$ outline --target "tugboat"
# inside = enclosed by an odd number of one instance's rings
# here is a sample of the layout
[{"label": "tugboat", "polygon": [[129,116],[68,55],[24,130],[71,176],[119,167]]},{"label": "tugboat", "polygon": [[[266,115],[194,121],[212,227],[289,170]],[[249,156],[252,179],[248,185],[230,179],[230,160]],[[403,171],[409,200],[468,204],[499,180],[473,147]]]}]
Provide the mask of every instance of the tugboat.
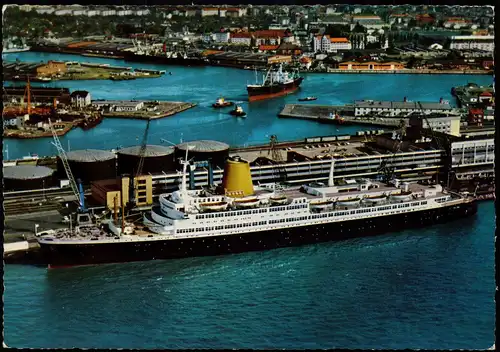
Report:
[{"label": "tugboat", "polygon": [[310,97],[300,98],[299,97],[298,101],[312,101],[317,100],[317,97],[312,96],[308,96]]},{"label": "tugboat", "polygon": [[331,119],[337,124],[341,124],[345,123],[345,119],[342,117],[337,113],[330,113],[330,119]]},{"label": "tugboat", "polygon": [[246,116],[246,111],[245,113],[241,107],[241,106],[236,105],[234,110],[231,110],[230,113],[231,115],[239,117],[243,117]]},{"label": "tugboat", "polygon": [[228,107],[233,105],[233,102],[225,101],[224,98],[220,97],[216,102],[217,103],[212,104],[213,108],[221,108]]}]

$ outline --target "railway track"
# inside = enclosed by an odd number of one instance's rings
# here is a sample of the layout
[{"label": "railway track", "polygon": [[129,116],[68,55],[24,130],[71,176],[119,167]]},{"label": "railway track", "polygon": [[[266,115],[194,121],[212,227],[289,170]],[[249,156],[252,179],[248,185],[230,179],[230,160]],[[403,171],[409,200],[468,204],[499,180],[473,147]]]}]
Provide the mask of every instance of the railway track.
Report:
[{"label": "railway track", "polygon": [[59,210],[63,208],[60,203],[50,202],[39,202],[31,204],[25,203],[15,203],[8,205],[4,203],[4,209],[6,217],[18,215],[31,213],[35,213]]},{"label": "railway track", "polygon": [[46,200],[56,201],[61,200],[63,200],[58,198],[62,197],[66,197],[74,195],[70,191],[69,193],[65,193],[54,195],[47,195],[31,196],[27,196],[15,198],[6,199],[4,200],[4,204],[5,206],[13,204],[26,204],[37,203],[42,202]]},{"label": "railway track", "polygon": [[[11,216],[24,214],[58,210],[64,208],[63,203],[72,202],[68,198],[72,196],[75,198],[71,189],[48,189],[46,190],[34,190],[19,192],[11,192],[4,195],[4,211],[6,216]],[[64,200],[64,197],[69,200]],[[88,196],[90,193],[86,193]]]},{"label": "railway track", "polygon": [[4,200],[13,200],[28,199],[40,197],[65,196],[71,195],[73,194],[71,189],[59,189],[61,188],[53,189],[39,189],[26,191],[14,192],[8,192],[4,193]]}]

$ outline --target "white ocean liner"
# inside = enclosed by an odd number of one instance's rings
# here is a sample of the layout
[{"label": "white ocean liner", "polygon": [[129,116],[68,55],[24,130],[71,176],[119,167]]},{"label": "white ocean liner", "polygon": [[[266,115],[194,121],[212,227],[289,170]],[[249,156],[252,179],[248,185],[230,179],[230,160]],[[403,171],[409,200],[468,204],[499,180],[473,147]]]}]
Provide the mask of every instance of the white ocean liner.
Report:
[{"label": "white ocean liner", "polygon": [[477,210],[477,205],[473,200],[445,190],[439,185],[412,184],[395,182],[392,186],[364,179],[342,185],[333,184],[334,164],[332,160],[328,185],[315,184],[298,187],[278,187],[274,185],[253,186],[248,163],[237,157],[227,160],[222,184],[211,190],[188,190],[186,177],[188,161],[183,161],[184,167],[181,185],[178,191],[159,196],[159,204],[143,216],[143,225],[150,231],[145,233],[115,232],[111,235],[101,231],[60,231],[37,239],[49,265],[59,266],[176,258],[191,256],[214,255],[284,247],[380,233],[413,227],[419,227],[452,220],[474,214]]}]

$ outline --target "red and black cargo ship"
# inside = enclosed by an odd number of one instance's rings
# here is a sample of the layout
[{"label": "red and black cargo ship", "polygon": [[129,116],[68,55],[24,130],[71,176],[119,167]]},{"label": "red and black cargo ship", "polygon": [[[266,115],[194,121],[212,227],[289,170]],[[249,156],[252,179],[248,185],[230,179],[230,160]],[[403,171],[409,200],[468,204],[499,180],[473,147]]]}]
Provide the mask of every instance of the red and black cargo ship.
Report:
[{"label": "red and black cargo ship", "polygon": [[283,71],[281,63],[277,69],[272,67],[268,70],[262,84],[248,85],[247,87],[249,102],[268,99],[286,95],[295,92],[299,87],[304,78],[299,76],[297,71],[291,72]]}]

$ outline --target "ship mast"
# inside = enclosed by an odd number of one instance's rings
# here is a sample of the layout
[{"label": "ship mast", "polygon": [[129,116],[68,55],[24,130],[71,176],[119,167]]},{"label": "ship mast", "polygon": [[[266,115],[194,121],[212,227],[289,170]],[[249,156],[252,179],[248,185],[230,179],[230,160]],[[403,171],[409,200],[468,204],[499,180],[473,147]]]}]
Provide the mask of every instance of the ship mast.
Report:
[{"label": "ship mast", "polygon": [[115,194],[114,201],[114,217],[115,225],[119,224],[118,223],[117,210],[117,197]]},{"label": "ship mast", "polygon": [[271,79],[273,78],[270,78],[272,68],[272,64],[267,71],[266,75],[264,77],[263,75],[263,80],[262,85],[264,86],[268,80],[269,79],[273,80]]},{"label": "ship mast", "polygon": [[121,235],[125,234],[124,233],[125,225],[125,211],[123,202],[122,200],[121,209],[121,214],[122,212],[121,221]]},{"label": "ship mast", "polygon": [[332,156],[332,160],[330,168],[329,178],[328,185],[329,187],[333,187],[334,185],[334,177],[335,164],[335,160]]},{"label": "ship mast", "polygon": [[31,113],[31,97],[30,84],[29,75],[27,75],[27,84],[25,89],[25,93],[23,98],[23,100],[25,96],[27,100],[27,114],[30,115]]},{"label": "ship mast", "polygon": [[194,146],[187,145],[185,159],[180,161],[183,166],[183,171],[181,187],[181,191],[182,197],[186,205],[187,205],[187,184],[187,167],[189,163],[188,158],[188,151],[194,147]]}]

